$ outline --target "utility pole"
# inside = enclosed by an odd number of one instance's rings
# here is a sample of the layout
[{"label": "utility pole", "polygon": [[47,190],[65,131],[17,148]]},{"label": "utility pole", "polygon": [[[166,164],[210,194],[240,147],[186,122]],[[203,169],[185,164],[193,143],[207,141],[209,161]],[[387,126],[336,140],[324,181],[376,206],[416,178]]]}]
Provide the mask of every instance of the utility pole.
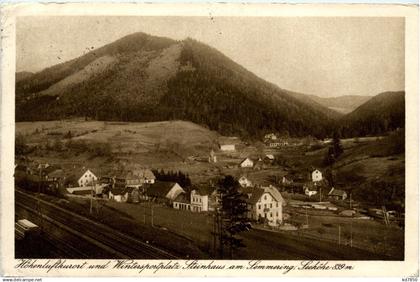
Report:
[{"label": "utility pole", "polygon": [[146,209],[145,205],[143,209],[144,212],[143,217],[145,226],[146,224]]},{"label": "utility pole", "polygon": [[319,202],[322,202],[322,186],[320,186],[319,190],[320,194],[319,192],[320,198]]},{"label": "utility pole", "polygon": [[217,212],[217,206],[216,209],[214,213],[213,214],[213,253],[214,257],[216,257],[217,249],[217,218],[216,220]]},{"label": "utility pole", "polygon": [[341,225],[339,225],[338,228],[338,244],[341,245]]},{"label": "utility pole", "polygon": [[151,225],[153,228],[154,224],[154,217],[153,204],[151,206]]},{"label": "utility pole", "polygon": [[41,209],[40,196],[41,189],[42,177],[42,164],[40,164],[39,180],[38,187],[37,201],[37,205],[38,213],[40,218],[41,228],[42,230],[43,222],[43,218]]},{"label": "utility pole", "polygon": [[90,201],[90,214],[92,214],[93,204],[94,188],[95,182],[93,179],[92,182],[91,194]]},{"label": "utility pole", "polygon": [[350,247],[352,247],[352,240],[353,242],[352,237],[352,228],[353,216],[351,219],[351,224],[350,228],[351,226],[350,231]]}]

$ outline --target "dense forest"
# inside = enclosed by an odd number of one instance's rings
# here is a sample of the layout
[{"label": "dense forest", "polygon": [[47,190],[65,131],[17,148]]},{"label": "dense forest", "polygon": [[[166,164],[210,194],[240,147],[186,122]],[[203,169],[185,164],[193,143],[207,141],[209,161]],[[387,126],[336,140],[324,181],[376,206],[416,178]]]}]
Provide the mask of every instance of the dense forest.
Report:
[{"label": "dense forest", "polygon": [[368,136],[383,135],[393,130],[405,128],[405,92],[386,92],[375,96],[352,112],[341,119],[337,127],[342,137],[364,136]]},{"label": "dense forest", "polygon": [[[293,136],[304,136],[311,135],[321,138],[329,135],[333,126],[334,117],[331,111],[322,107],[313,107],[300,101],[278,87],[259,78],[231,60],[215,49],[191,39],[180,42],[164,38],[152,37],[141,33],[131,35],[63,64],[57,65],[18,81],[16,87],[16,121],[52,120],[76,117],[85,117],[89,119],[133,121],[152,121],[178,119],[189,120],[226,134],[255,137],[269,131],[286,131]],[[85,76],[83,80],[76,83],[63,84],[57,82],[69,79],[75,72],[78,76],[91,63],[104,56],[112,56],[115,60],[101,70]]]},{"label": "dense forest", "polygon": [[[135,33],[67,62],[46,69],[36,74],[17,74],[16,87],[16,121],[56,120],[77,117],[100,120],[136,121],[187,120],[202,125],[226,135],[238,135],[245,138],[256,139],[269,132],[279,132],[298,137],[310,135],[319,138],[329,137],[338,129],[342,137],[373,135],[404,126],[404,94],[379,95],[358,108],[354,113],[344,116],[318,103],[303,99],[295,93],[284,90],[258,77],[213,48],[192,39],[177,41],[166,38],[156,37],[141,33]],[[391,96],[382,103],[383,96]]]}]

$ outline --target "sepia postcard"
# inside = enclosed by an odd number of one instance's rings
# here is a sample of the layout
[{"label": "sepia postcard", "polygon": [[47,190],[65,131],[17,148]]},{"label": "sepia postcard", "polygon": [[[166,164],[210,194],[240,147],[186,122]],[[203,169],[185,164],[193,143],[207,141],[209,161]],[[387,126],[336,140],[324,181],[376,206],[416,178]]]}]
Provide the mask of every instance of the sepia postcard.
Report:
[{"label": "sepia postcard", "polygon": [[275,276],[400,277],[405,281],[417,281],[419,275],[418,174],[418,9],[417,5],[269,4],[18,4],[1,6],[1,275],[6,276],[58,277],[77,276]]}]

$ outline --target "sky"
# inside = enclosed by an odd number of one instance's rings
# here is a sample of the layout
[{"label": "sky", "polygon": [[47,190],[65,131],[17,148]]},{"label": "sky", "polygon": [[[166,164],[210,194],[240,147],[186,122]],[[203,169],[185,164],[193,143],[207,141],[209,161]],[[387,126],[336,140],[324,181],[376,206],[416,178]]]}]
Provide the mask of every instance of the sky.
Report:
[{"label": "sky", "polygon": [[363,18],[347,17],[198,17],[164,17],[68,16],[54,17],[18,17],[16,29],[16,70],[36,72],[53,65],[81,56],[93,47],[98,48],[131,33],[138,32],[180,40],[190,37],[212,46],[260,77],[284,89],[324,97],[332,97],[346,95],[375,95],[385,91],[393,91],[404,90],[404,18],[368,17]]}]

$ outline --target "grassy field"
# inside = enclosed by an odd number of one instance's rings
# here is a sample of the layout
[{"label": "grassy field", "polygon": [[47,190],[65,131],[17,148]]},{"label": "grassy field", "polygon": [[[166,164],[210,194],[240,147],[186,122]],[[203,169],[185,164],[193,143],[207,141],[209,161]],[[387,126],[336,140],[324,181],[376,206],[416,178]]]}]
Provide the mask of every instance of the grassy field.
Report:
[{"label": "grassy field", "polygon": [[303,213],[298,213],[287,210],[293,218],[294,222],[300,222],[303,224],[309,223],[309,228],[296,231],[291,231],[292,234],[299,234],[323,240],[326,240],[338,243],[339,237],[342,245],[350,245],[352,240],[352,245],[358,248],[367,250],[374,253],[378,253],[386,255],[394,259],[400,260],[404,258],[404,230],[395,225],[387,226],[382,222],[377,220],[350,218],[338,216],[326,216],[308,215],[308,217]]},{"label": "grassy field", "polygon": [[[350,219],[339,217],[320,217],[312,216],[310,220],[310,228],[296,232],[269,232],[261,230],[254,230],[241,234],[247,247],[236,252],[235,258],[240,259],[250,258],[255,259],[275,259],[326,258],[330,256],[328,252],[335,248],[339,249],[336,240],[335,227],[340,223],[343,233],[342,250],[338,250],[333,256],[352,259],[354,255],[362,259],[369,259],[371,255],[358,251],[360,249],[368,250],[371,254],[383,255],[395,259],[401,259],[400,255],[403,250],[403,231],[394,228],[390,229],[375,221],[370,222],[354,221],[352,225],[354,248],[350,248],[345,242]],[[128,216],[138,225],[151,227],[153,222],[153,227],[170,231],[190,240],[199,246],[202,251],[212,255],[214,251],[212,231],[214,222],[211,213],[195,213],[177,210],[164,206],[148,203],[131,204],[108,201],[105,205],[110,208]],[[328,229],[323,224],[327,222],[332,226],[322,236],[314,234],[321,227]],[[301,253],[300,248],[295,245],[302,245],[312,246],[312,252]],[[390,241],[397,242],[385,251],[384,247]],[[377,232],[366,234],[366,225]],[[316,248],[320,248],[320,253],[313,252]],[[278,242],[278,240],[290,241],[290,243]],[[262,240],[271,243],[267,244],[261,244]],[[375,247],[367,249],[366,246],[371,246]]]},{"label": "grassy field", "polygon": [[[190,122],[180,121],[171,121],[144,123],[107,122],[75,120],[66,120],[62,121],[22,122],[16,124],[16,134],[23,136],[29,145],[39,147],[28,156],[36,161],[60,164],[64,169],[83,166],[92,168],[100,173],[109,171],[120,165],[127,165],[134,164],[153,169],[180,170],[188,174],[194,182],[205,182],[209,179],[222,174],[231,174],[238,177],[245,174],[257,183],[266,184],[273,183],[275,176],[280,177],[285,174],[279,167],[270,167],[266,170],[241,169],[237,166],[244,158],[257,155],[259,151],[253,146],[238,145],[240,149],[233,152],[222,152],[218,150],[218,140],[221,136],[217,133]],[[109,156],[93,156],[86,152],[75,153],[66,149],[66,142],[76,142],[82,140],[87,144],[106,143],[112,148]],[[209,152],[214,149],[217,159],[217,163],[208,163]],[[52,146],[58,142],[62,144],[63,149],[58,151],[47,149],[46,146]],[[266,153],[280,153],[276,150],[267,149]],[[71,131],[71,138],[66,138],[67,133]]]},{"label": "grassy field", "polygon": [[[305,146],[288,146],[275,149],[262,147],[257,144],[250,144],[240,143],[237,150],[232,152],[222,152],[217,149],[218,139],[222,137],[217,133],[190,122],[182,121],[168,121],[144,123],[110,122],[75,120],[64,120],[62,121],[24,122],[16,123],[16,134],[23,136],[28,144],[38,146],[38,150],[30,154],[30,158],[41,162],[58,163],[67,168],[84,166],[92,168],[100,173],[114,169],[119,166],[134,164],[154,169],[180,170],[188,174],[194,183],[205,182],[219,175],[228,174],[238,177],[245,175],[256,184],[266,185],[271,184],[278,184],[279,180],[291,170],[300,172],[305,176],[310,166],[326,171],[324,160],[328,148],[328,144],[314,146],[309,148]],[[352,186],[361,187],[360,183],[353,184],[342,177],[357,174],[367,183],[372,180],[381,179],[391,182],[403,188],[405,173],[405,161],[404,154],[393,154],[390,150],[391,145],[386,138],[345,139],[342,143],[344,152],[333,166],[333,171],[341,182],[346,183],[346,187],[335,187],[341,189],[348,189]],[[93,156],[86,152],[75,153],[65,149],[57,151],[42,148],[55,142],[59,142],[65,148],[65,142],[83,140],[88,144],[98,143],[108,143],[112,149],[108,156]],[[239,164],[245,157],[261,155],[261,153],[274,154],[278,160],[277,165],[268,166],[261,170],[239,168]],[[209,163],[208,158],[211,148],[215,151],[218,163]],[[72,138],[64,138],[70,130]]]},{"label": "grassy field", "polygon": [[[67,201],[42,194],[43,199],[59,204],[63,207],[92,218],[119,230],[132,235],[151,244],[188,258],[199,258],[218,257],[214,249],[212,232],[213,228],[213,218],[211,214],[190,212],[177,210],[164,206],[148,203],[131,204],[108,201],[104,201],[99,205],[94,201],[93,215],[89,215],[89,198],[69,197]],[[234,251],[233,259],[356,259],[360,260],[381,259],[389,259],[394,257],[385,256],[377,249],[366,251],[359,248],[351,248],[343,243],[340,248],[333,239],[326,236],[320,240],[314,236],[310,237],[309,231],[316,228],[312,225],[314,221],[311,217],[311,229],[304,230],[307,233],[285,232],[275,232],[257,229],[240,234],[247,247]],[[360,228],[354,223],[354,246],[360,247],[356,244]],[[374,244],[384,244],[379,237]],[[223,258],[228,258],[227,253]],[[345,224],[341,220],[339,224]]]}]

